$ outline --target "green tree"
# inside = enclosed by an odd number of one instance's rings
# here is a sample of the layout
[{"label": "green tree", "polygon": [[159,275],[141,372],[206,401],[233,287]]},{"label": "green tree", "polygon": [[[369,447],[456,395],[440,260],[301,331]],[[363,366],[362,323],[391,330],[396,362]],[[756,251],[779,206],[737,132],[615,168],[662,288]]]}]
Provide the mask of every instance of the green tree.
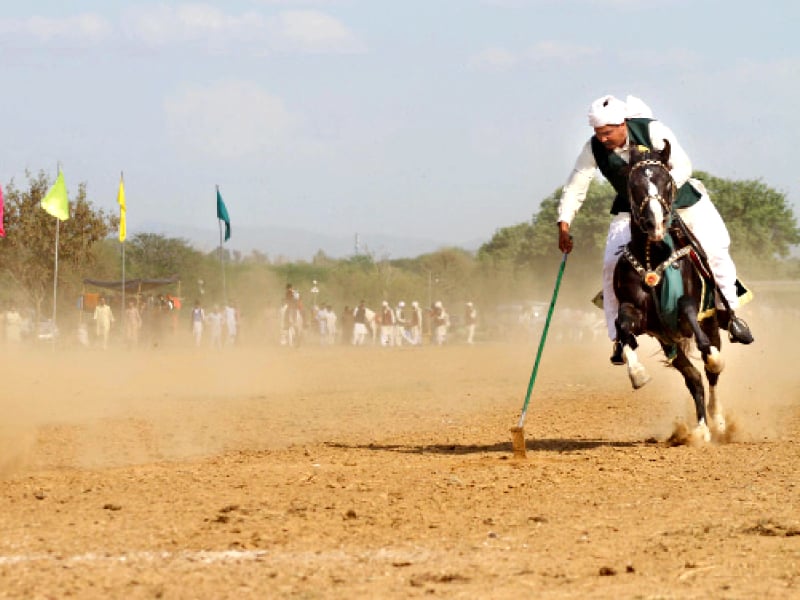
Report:
[{"label": "green tree", "polygon": [[697,172],[693,175],[704,182],[712,200],[726,223],[732,239],[731,252],[741,268],[761,271],[775,269],[777,260],[788,257],[792,245],[800,244],[800,233],[793,211],[787,204],[785,195],[757,180],[734,181],[717,178],[703,172]]},{"label": "green tree", "polygon": [[127,242],[126,252],[128,264],[127,272],[131,278],[155,278],[177,276],[182,280],[188,281],[196,279],[203,261],[203,254],[191,246],[188,241],[180,238],[173,238],[153,233],[139,233]]},{"label": "green tree", "polygon": [[[753,272],[761,276],[785,270],[781,261],[787,257],[793,245],[800,243],[800,234],[795,217],[784,195],[760,181],[735,181],[718,178],[703,172],[697,172],[693,175],[703,181],[728,228],[732,240],[731,251],[740,269]],[[478,259],[496,272],[506,272],[520,282],[527,273],[547,274],[557,265],[559,256],[555,227],[560,191],[556,191],[541,202],[539,210],[529,222],[499,229],[489,242],[480,247]],[[615,192],[608,182],[601,180],[592,182],[583,205],[573,221],[571,228],[575,249],[570,257],[571,273],[578,267],[582,276],[598,270],[598,257],[602,256],[609,220],[609,211]]]},{"label": "green tree", "polygon": [[490,264],[496,268],[505,265],[516,267],[525,267],[529,261],[533,247],[533,220],[498,229],[489,241],[483,244],[478,251],[478,259]]},{"label": "green tree", "polygon": [[[533,215],[531,221],[499,229],[492,238],[479,249],[478,254],[484,281],[489,282],[498,302],[507,299],[547,298],[552,288],[552,280],[562,258],[557,243],[557,211],[561,190],[557,190],[541,201],[538,212]],[[571,225],[574,247],[570,260],[568,284],[583,288],[575,290],[575,297],[592,296],[599,284],[600,263],[610,219],[609,210],[615,194],[613,188],[603,180],[592,182],[583,205]]]},{"label": "green tree", "polygon": [[[18,189],[12,179],[6,189],[5,200],[5,217],[7,237],[0,245],[0,267],[20,289],[34,309],[37,323],[45,301],[51,297],[54,271],[56,219],[40,208],[40,201],[53,183],[41,170],[37,176],[26,171],[27,189]],[[94,258],[92,247],[116,228],[118,221],[116,217],[94,207],[87,197],[86,183],[80,183],[76,197],[70,203],[70,219],[59,224],[59,281],[82,274],[93,265]]]},{"label": "green tree", "polygon": [[[499,229],[489,242],[482,245],[478,252],[478,258],[483,261],[488,261],[494,266],[509,264],[514,265],[515,273],[522,269],[535,269],[542,263],[542,259],[549,263],[556,262],[560,256],[557,243],[557,211],[561,191],[557,190],[541,202],[538,212],[534,214],[530,222]],[[578,257],[603,251],[610,217],[609,212],[615,193],[612,187],[606,181],[593,181],[580,211],[573,221],[571,228],[574,244],[574,251]]]}]

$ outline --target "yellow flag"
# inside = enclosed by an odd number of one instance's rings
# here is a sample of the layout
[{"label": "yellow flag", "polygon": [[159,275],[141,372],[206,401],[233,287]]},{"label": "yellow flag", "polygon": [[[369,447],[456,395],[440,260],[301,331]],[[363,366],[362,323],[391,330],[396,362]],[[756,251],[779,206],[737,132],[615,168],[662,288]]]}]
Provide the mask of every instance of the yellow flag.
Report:
[{"label": "yellow flag", "polygon": [[124,185],[122,178],[120,180],[117,200],[120,207],[119,237],[119,242],[124,242],[126,238],[126,209]]},{"label": "yellow flag", "polygon": [[43,198],[40,203],[41,207],[49,214],[57,218],[62,221],[69,220],[69,203],[63,173],[60,169],[56,181]]}]

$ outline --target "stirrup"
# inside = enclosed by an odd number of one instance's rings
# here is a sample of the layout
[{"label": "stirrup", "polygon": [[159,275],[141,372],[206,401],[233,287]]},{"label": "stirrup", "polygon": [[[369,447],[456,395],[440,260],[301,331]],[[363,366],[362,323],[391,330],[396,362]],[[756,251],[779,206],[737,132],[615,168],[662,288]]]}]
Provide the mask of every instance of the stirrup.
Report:
[{"label": "stirrup", "polygon": [[614,365],[624,365],[625,361],[623,356],[622,345],[619,341],[615,341],[613,345],[613,350],[612,355],[610,358],[610,362]]},{"label": "stirrup", "polygon": [[728,327],[729,339],[731,343],[739,343],[746,345],[753,343],[754,338],[748,326],[744,320],[732,314],[730,320]]}]

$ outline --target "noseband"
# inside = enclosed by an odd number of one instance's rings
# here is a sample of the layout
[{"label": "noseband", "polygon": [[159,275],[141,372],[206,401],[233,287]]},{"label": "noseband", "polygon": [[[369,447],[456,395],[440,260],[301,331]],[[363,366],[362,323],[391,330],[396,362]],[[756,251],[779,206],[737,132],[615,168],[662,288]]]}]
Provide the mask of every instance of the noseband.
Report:
[{"label": "noseband", "polygon": [[[643,216],[645,205],[652,200],[657,200],[664,210],[664,214],[670,217],[673,203],[676,192],[676,187],[673,180],[670,197],[666,198],[660,194],[654,195],[646,195],[638,205],[634,204],[631,183],[634,173],[646,167],[656,167],[666,172],[667,177],[672,180],[671,174],[665,164],[658,160],[648,159],[637,162],[631,167],[628,178],[628,195],[630,204],[632,209],[632,215],[636,222],[643,231],[645,230],[645,220]],[[634,206],[637,210],[633,211]]]}]

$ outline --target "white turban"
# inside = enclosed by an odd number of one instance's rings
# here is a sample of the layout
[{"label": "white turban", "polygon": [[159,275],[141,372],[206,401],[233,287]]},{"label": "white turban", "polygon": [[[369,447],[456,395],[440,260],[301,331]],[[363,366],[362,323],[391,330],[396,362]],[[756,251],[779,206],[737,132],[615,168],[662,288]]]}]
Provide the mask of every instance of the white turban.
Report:
[{"label": "white turban", "polygon": [[624,102],[611,95],[606,95],[594,101],[591,106],[588,116],[590,125],[594,128],[609,125],[617,125],[623,123],[626,118],[644,117],[645,118],[653,118],[652,110],[640,99],[629,95]]}]

